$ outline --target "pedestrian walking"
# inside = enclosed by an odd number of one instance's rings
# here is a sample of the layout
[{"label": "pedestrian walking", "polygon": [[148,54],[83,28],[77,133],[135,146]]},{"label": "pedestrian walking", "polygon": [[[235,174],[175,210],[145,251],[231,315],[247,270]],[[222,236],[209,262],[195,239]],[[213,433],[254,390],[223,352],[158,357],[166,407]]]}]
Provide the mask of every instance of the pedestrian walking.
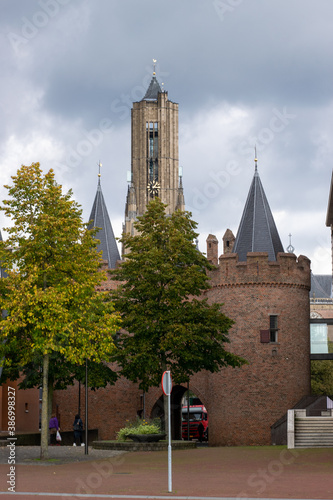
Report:
[{"label": "pedestrian walking", "polygon": [[56,439],[56,434],[58,430],[59,432],[59,423],[55,413],[53,413],[49,422],[49,442],[51,445],[55,445],[57,444]]},{"label": "pedestrian walking", "polygon": [[204,427],[201,421],[198,426],[199,442],[202,442],[203,441]]},{"label": "pedestrian walking", "polygon": [[74,435],[74,439],[73,446],[79,445],[84,446],[82,435],[83,433],[83,423],[81,419],[79,414],[75,414],[75,419],[73,425]]}]

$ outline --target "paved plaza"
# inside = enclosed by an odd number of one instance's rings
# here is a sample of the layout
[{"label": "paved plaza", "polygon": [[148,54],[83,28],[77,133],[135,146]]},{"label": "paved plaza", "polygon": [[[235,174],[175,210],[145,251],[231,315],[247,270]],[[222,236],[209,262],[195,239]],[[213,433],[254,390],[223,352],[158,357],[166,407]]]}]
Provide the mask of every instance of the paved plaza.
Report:
[{"label": "paved plaza", "polygon": [[89,454],[85,455],[85,448],[75,447],[56,446],[50,448],[50,459],[46,462],[39,461],[39,447],[17,447],[15,461],[15,493],[4,494],[8,489],[7,481],[9,476],[8,451],[6,447],[0,449],[0,500],[7,498],[60,498],[147,498],[215,498],[324,499],[331,500],[333,496],[333,448],[288,450],[284,447],[205,447],[189,450],[177,450],[172,453],[172,493],[168,493],[168,452],[134,452],[126,453],[107,450],[96,450],[89,448]]}]

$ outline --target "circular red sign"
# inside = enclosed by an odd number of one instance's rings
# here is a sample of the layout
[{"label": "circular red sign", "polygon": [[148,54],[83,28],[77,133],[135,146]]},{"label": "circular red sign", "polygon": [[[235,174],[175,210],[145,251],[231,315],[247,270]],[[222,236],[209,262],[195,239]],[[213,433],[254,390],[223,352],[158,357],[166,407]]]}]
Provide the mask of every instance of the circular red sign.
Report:
[{"label": "circular red sign", "polygon": [[172,381],[170,371],[165,371],[162,376],[162,388],[163,392],[166,396],[170,396],[172,389]]}]

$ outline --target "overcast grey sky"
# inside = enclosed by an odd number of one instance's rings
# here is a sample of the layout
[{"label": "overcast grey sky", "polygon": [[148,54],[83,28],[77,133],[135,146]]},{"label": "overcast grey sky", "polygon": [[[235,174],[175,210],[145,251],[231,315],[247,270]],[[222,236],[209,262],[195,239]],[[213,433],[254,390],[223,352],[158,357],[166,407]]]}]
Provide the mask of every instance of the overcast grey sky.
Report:
[{"label": "overcast grey sky", "polygon": [[[45,172],[53,167],[57,179],[66,189],[73,188],[75,199],[82,205],[84,217],[88,221],[97,185],[98,161],[102,162],[102,188],[116,237],[120,237],[127,189],[127,173],[130,169],[130,108],[133,101],[141,100],[152,76],[152,58],[157,59],[156,77],[168,92],[169,99],[179,103],[179,151],[186,205],[198,223],[200,250],[205,251],[205,239],[210,232],[220,239],[228,227],[236,234],[254,171],[254,147],[256,143],[259,173],[284,247],[288,246],[290,232],[296,255],[304,254],[311,259],[313,272],[319,274],[331,273],[330,231],[325,225],[333,156],[332,134],[333,114],[333,2],[329,0],[160,0],[0,0],[0,114],[0,200],[8,196],[3,186],[21,165],[39,161]],[[0,213],[0,228],[6,227],[8,221]]]}]

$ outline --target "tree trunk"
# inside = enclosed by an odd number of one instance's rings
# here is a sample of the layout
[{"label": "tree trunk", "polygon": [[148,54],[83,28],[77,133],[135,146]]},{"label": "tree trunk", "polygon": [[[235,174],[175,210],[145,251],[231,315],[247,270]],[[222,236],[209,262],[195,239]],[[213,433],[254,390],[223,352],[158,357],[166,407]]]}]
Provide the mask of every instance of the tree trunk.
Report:
[{"label": "tree trunk", "polygon": [[43,357],[43,377],[42,400],[42,407],[41,430],[41,442],[40,459],[43,460],[48,459],[48,440],[49,432],[48,425],[49,421],[48,416],[48,382],[49,360],[49,354],[45,354]]}]

